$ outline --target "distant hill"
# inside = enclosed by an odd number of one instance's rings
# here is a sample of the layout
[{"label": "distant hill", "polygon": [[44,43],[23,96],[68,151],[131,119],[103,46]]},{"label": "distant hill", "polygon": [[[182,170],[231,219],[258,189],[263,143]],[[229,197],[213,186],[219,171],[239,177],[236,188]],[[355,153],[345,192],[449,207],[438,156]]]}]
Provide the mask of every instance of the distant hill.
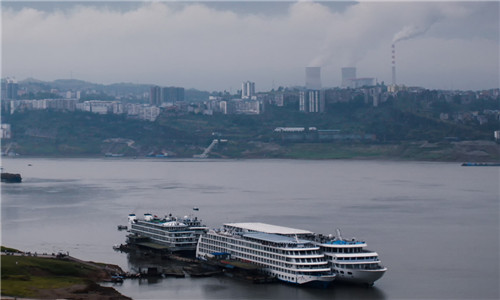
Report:
[{"label": "distant hill", "polygon": [[[219,138],[228,142],[218,143],[209,157],[234,158],[308,158],[319,159],[368,157],[377,158],[458,161],[494,161],[500,159],[500,146],[492,141],[492,133],[499,124],[492,121],[482,125],[473,120],[460,123],[440,120],[433,112],[421,112],[413,108],[409,111],[402,102],[395,104],[390,101],[375,108],[362,102],[330,104],[325,114],[307,114],[299,112],[295,106],[275,107],[269,105],[261,115],[227,115],[163,114],[154,122],[130,119],[120,115],[102,115],[79,111],[75,112],[33,111],[17,112],[11,116],[2,110],[2,122],[12,124],[12,139],[2,141],[2,151],[8,149],[22,155],[63,156],[102,156],[107,153],[134,157],[167,153],[170,157],[191,157],[202,152],[214,139]],[[334,130],[348,136],[374,135],[374,139],[367,140],[359,139],[324,141],[304,136],[294,140],[287,139],[273,130],[277,127],[315,127],[320,130]]]},{"label": "distant hill", "polygon": [[[127,82],[108,84],[109,85],[99,84],[77,79],[59,79],[52,81],[43,81],[33,78],[29,78],[19,81],[20,87],[23,87],[30,91],[37,92],[45,91],[48,92],[52,89],[56,89],[61,92],[70,91],[91,91],[97,93],[97,94],[102,93],[115,97],[120,96],[134,95],[138,97],[150,92],[150,87],[155,84],[147,84],[125,83]],[[191,102],[199,102],[208,100],[210,93],[206,91],[202,91],[191,88],[189,89],[185,89],[185,100]]]}]

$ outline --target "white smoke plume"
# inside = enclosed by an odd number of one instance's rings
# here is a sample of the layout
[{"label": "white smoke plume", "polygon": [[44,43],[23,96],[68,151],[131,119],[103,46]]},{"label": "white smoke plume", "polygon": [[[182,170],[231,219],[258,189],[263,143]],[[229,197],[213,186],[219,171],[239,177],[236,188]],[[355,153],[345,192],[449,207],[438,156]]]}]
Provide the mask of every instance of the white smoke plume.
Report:
[{"label": "white smoke plume", "polygon": [[406,26],[401,30],[394,35],[392,43],[394,44],[395,43],[403,40],[407,40],[426,33],[428,31],[432,24],[426,27],[416,26]]},{"label": "white smoke plume", "polygon": [[424,34],[436,23],[446,17],[446,13],[439,11],[433,11],[433,12],[420,19],[418,23],[421,23],[418,25],[409,25],[405,26],[398,32],[394,35],[392,43],[395,43],[403,40],[407,40]]}]

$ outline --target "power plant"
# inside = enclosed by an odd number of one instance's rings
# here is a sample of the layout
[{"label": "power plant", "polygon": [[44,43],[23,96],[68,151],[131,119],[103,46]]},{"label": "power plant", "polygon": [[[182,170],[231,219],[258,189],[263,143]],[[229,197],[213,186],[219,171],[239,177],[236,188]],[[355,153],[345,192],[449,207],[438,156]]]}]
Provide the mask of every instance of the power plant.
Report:
[{"label": "power plant", "polygon": [[345,87],[351,87],[352,85],[352,81],[356,79],[356,68],[354,67],[344,67],[342,68],[341,69],[342,80],[341,87],[347,88]]},{"label": "power plant", "polygon": [[321,89],[321,67],[306,67],[305,71],[306,77],[306,89],[311,90],[317,90]]}]

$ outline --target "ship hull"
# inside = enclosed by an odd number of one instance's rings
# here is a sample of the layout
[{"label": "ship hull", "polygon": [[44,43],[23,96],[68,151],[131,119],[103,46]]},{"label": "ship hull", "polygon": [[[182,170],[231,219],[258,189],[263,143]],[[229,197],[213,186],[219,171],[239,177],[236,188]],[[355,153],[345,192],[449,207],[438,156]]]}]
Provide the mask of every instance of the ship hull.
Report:
[{"label": "ship hull", "polygon": [[336,273],[338,281],[356,283],[362,284],[373,285],[375,281],[381,278],[385,273],[387,269],[386,268],[371,270],[366,270],[346,269],[334,268],[334,272]]},{"label": "ship hull", "polygon": [[285,283],[302,286],[306,286],[320,288],[325,288],[331,285],[334,280],[336,279],[336,275],[332,274],[333,275],[323,275],[319,276],[307,275],[302,275],[290,276],[290,274],[275,272],[266,272],[264,273],[268,273],[272,276],[275,276],[275,278]]}]

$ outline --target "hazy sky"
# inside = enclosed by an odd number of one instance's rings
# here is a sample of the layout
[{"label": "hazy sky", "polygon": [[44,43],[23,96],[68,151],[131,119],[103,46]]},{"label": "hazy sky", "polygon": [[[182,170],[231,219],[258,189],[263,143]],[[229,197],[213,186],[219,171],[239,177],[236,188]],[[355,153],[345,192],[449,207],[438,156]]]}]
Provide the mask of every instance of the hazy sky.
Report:
[{"label": "hazy sky", "polygon": [[180,86],[211,91],[240,89],[242,81],[255,81],[257,90],[267,90],[281,86],[305,85],[305,66],[321,66],[323,87],[340,86],[340,68],[347,66],[357,67],[357,77],[374,77],[380,82],[391,83],[391,44],[396,40],[397,81],[402,84],[431,88],[475,90],[499,87],[499,2],[309,2],[158,2],[8,2],[2,1],[2,48],[1,65],[2,77],[14,77],[19,80],[29,77],[45,80],[71,78],[106,84],[120,82],[147,83],[169,86]]}]

